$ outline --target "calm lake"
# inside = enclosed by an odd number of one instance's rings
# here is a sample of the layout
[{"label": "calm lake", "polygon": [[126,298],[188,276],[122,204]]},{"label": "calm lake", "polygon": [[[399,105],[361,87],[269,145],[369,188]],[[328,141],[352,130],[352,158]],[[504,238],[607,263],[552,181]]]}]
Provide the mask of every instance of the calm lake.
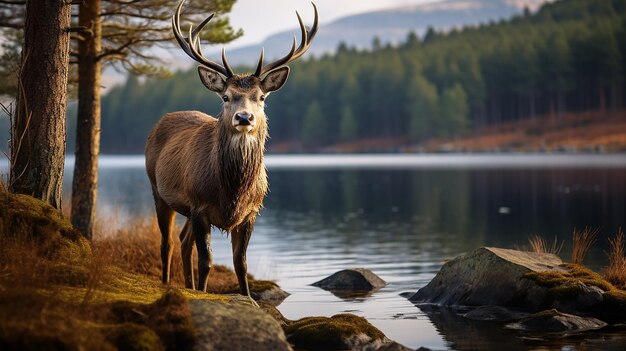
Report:
[{"label": "calm lake", "polygon": [[[534,234],[567,240],[561,256],[568,259],[573,228],[600,227],[601,236],[585,262],[596,270],[606,264],[607,237],[626,224],[626,155],[338,155],[334,156],[270,156],[266,157],[271,189],[251,240],[249,251],[249,270],[258,278],[275,280],[292,295],[279,306],[279,310],[289,319],[346,312],[364,316],[392,339],[413,348],[423,346],[435,349],[473,350],[521,350],[545,347],[552,349],[623,349],[626,339],[621,331],[587,335],[586,340],[573,338],[549,340],[523,338],[487,324],[471,323],[442,311],[424,312],[399,295],[404,292],[414,292],[432,279],[445,260],[485,245],[509,248],[526,245],[528,237]],[[101,214],[117,213],[121,218],[153,215],[153,205],[142,157],[105,157],[101,158],[99,205]],[[342,298],[308,285],[339,270],[351,267],[367,267],[390,284],[367,298]],[[229,238],[216,232],[211,239],[216,262],[232,266]],[[69,176],[64,189],[71,189]]]}]

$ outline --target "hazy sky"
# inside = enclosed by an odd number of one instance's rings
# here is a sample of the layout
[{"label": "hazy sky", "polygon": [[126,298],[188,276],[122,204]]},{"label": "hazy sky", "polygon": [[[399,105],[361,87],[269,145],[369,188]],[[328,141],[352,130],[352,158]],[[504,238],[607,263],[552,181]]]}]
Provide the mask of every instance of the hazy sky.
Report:
[{"label": "hazy sky", "polygon": [[[313,17],[313,12],[310,0],[237,0],[230,15],[231,22],[235,28],[243,28],[245,35],[227,46],[232,48],[261,42],[266,37],[277,32],[293,28],[297,28],[298,24],[294,10],[298,10],[306,24],[312,23]],[[320,19],[320,23],[327,23],[339,18],[352,14],[398,6],[434,2],[439,0],[321,0],[314,1],[318,7]]]}]

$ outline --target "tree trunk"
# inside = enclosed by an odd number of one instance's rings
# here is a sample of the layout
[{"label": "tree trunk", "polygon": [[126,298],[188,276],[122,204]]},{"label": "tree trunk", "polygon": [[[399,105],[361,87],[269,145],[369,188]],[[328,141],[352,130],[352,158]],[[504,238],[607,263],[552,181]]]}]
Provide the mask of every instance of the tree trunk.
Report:
[{"label": "tree trunk", "polygon": [[91,239],[93,235],[97,197],[98,167],[98,159],[100,144],[101,108],[100,85],[101,69],[98,57],[101,49],[101,21],[100,17],[101,5],[101,0],[91,0],[82,2],[79,8],[79,25],[88,28],[83,40],[79,41],[79,55],[78,112],[76,134],[75,162],[72,189],[72,209],[71,222],[86,238]]},{"label": "tree trunk", "polygon": [[65,150],[65,133],[67,86],[70,38],[69,33],[71,10],[71,4],[64,0],[27,0],[20,76],[16,113],[12,120],[11,155],[11,162],[9,188],[12,192],[30,195],[49,203],[59,210],[61,205]]}]

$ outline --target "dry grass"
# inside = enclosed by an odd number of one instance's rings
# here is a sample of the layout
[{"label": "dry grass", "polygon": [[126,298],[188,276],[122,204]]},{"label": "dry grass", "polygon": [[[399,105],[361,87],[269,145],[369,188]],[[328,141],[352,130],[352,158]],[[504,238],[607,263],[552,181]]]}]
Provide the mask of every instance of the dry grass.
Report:
[{"label": "dry grass", "polygon": [[553,242],[550,244],[542,237],[538,235],[534,235],[528,239],[531,251],[539,253],[548,253],[553,254],[558,256],[562,249],[565,242],[561,241],[559,244],[557,237],[555,237]]},{"label": "dry grass", "polygon": [[[110,263],[125,271],[145,275],[155,282],[161,282],[161,269],[160,246],[161,235],[155,218],[134,220],[119,229],[111,229],[119,226],[110,224],[118,222],[114,217],[104,220],[100,219],[98,227],[94,236],[94,252],[103,257]],[[207,290],[211,293],[221,294],[230,293],[239,293],[239,287],[234,270],[222,265],[213,265],[210,273]],[[177,287],[184,287],[184,282],[181,257],[180,256],[180,241],[177,237],[181,228],[174,228],[174,251],[171,266],[171,285]],[[262,287],[275,286],[272,282],[255,280],[253,276],[249,274],[250,286],[252,292]],[[196,255],[194,249],[194,265]]]},{"label": "dry grass", "polygon": [[609,260],[609,264],[604,271],[604,278],[620,289],[626,289],[626,239],[622,230],[620,229],[614,238],[609,238],[610,251],[607,253]]},{"label": "dry grass", "polygon": [[582,264],[587,254],[595,242],[599,232],[599,228],[594,228],[594,229],[586,227],[582,230],[578,230],[574,229],[573,235],[572,248],[571,262],[577,264]]}]

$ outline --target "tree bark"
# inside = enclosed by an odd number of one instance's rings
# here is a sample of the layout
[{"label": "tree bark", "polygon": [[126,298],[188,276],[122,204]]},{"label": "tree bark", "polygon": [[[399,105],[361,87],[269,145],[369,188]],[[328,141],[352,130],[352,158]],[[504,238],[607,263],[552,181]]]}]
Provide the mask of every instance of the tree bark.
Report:
[{"label": "tree bark", "polygon": [[27,2],[20,76],[16,112],[12,119],[11,142],[11,160],[9,188],[12,192],[30,195],[49,203],[57,209],[61,209],[62,185],[64,166],[66,132],[65,128],[70,36],[68,30],[70,26],[71,4],[64,0],[31,0]]},{"label": "tree bark", "polygon": [[91,239],[93,235],[97,198],[98,168],[98,160],[100,145],[101,115],[101,101],[100,90],[101,66],[98,57],[101,50],[101,0],[91,0],[82,2],[79,8],[79,26],[83,26],[88,29],[79,43],[78,60],[79,79],[78,86],[78,113],[76,133],[75,163],[72,190],[72,209],[71,222],[86,238]]}]

